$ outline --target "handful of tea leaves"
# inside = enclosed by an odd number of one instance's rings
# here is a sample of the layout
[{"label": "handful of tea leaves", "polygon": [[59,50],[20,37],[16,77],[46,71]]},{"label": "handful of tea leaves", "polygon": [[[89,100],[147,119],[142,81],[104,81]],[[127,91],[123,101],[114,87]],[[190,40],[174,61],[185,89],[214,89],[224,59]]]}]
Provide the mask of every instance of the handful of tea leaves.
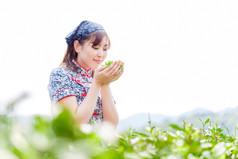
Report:
[{"label": "handful of tea leaves", "polygon": [[[101,66],[107,66],[108,67],[114,62],[112,61],[106,61],[104,65]],[[121,61],[119,61],[120,63],[120,68],[122,72],[123,70],[123,66]]]}]

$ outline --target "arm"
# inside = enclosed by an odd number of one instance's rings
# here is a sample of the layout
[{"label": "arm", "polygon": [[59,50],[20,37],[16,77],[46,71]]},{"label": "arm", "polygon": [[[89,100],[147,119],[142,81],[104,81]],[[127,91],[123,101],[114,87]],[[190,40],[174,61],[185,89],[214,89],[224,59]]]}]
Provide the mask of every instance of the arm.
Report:
[{"label": "arm", "polygon": [[[104,121],[106,121],[111,122],[116,128],[117,126],[119,121],[119,117],[115,106],[114,100],[112,99],[112,95],[111,90],[109,84],[112,82],[117,80],[118,79],[119,79],[123,72],[120,68],[121,63],[119,61],[113,63],[110,70],[109,69],[109,74],[111,74],[111,76],[110,83],[105,84],[102,86],[101,91],[102,101],[103,117]],[[122,63],[122,67],[124,67],[124,63]]]},{"label": "arm", "polygon": [[119,121],[119,117],[115,106],[114,100],[112,98],[111,90],[109,86],[110,85],[104,85],[106,86],[102,86],[101,90],[102,102],[103,117],[104,121],[106,121],[111,122],[116,128]]},{"label": "arm", "polygon": [[61,105],[65,106],[70,109],[70,110],[75,116],[76,121],[78,124],[87,123],[91,117],[95,108],[95,107],[97,100],[100,88],[100,85],[99,85],[94,82],[93,82],[87,94],[87,95],[83,101],[80,105],[79,107],[77,101],[77,100],[75,96],[72,96],[64,98],[58,102]]}]

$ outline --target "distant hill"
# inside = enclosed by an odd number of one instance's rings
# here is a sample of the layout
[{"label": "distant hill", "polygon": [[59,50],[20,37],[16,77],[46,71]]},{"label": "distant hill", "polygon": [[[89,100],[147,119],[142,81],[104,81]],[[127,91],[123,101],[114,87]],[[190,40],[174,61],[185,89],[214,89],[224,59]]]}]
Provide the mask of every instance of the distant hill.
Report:
[{"label": "distant hill", "polygon": [[[150,115],[152,125],[162,128],[163,130],[167,130],[169,124],[176,124],[182,127],[183,121],[194,124],[197,128],[202,128],[202,124],[199,118],[203,120],[204,122],[209,117],[214,125],[217,121],[219,126],[223,128],[223,133],[228,134],[227,130],[225,129],[224,124],[229,130],[229,134],[234,134],[234,131],[238,122],[238,107],[234,107],[236,108],[228,108],[221,111],[217,112],[216,113],[204,108],[198,108],[188,112],[182,114],[177,116],[167,116],[159,114],[156,114]],[[122,120],[120,120],[118,127],[118,132],[123,132],[124,130],[128,130],[128,128],[132,128],[136,129],[141,130],[143,131],[145,126],[148,126],[149,116],[149,115],[144,113],[139,113],[141,114],[136,114],[132,116]]]},{"label": "distant hill", "polygon": [[[152,124],[152,126],[156,126],[162,128],[163,130],[167,130],[168,129],[168,125],[173,123],[179,125],[181,128],[184,121],[190,123],[194,124],[196,128],[202,128],[202,124],[199,118],[203,120],[204,121],[208,118],[212,119],[212,124],[218,122],[218,125],[223,128],[224,132],[222,132],[228,134],[228,133],[224,126],[225,125],[229,130],[230,135],[234,134],[236,126],[237,126],[238,122],[238,107],[234,107],[236,108],[227,108],[216,113],[204,108],[198,108],[188,112],[182,114],[177,116],[168,116],[160,114],[150,114],[142,113],[136,114],[125,119],[119,121],[118,128],[117,127],[118,132],[122,132],[128,130],[129,128],[133,128],[138,130],[143,131],[145,130],[145,126],[148,126],[148,121],[150,120]],[[28,127],[31,123],[33,121],[34,115],[29,115],[31,116],[15,116],[14,119],[15,120],[22,125],[27,129]],[[41,115],[47,118],[51,118],[52,117]]]},{"label": "distant hill", "polygon": [[162,122],[169,118],[173,118],[171,117],[159,114],[154,115],[150,115],[145,113],[139,113],[141,114],[136,114],[125,119],[119,121],[118,130],[121,131],[126,130],[130,127],[135,128],[140,128],[142,126],[147,124],[149,120],[150,117],[151,121],[157,121]]}]

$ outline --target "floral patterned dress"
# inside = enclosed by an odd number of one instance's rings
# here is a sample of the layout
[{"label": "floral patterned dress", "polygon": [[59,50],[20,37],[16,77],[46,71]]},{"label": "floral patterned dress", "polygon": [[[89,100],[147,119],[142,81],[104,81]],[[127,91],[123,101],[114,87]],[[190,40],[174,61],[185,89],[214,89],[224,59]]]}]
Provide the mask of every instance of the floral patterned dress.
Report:
[{"label": "floral patterned dress", "polygon": [[[49,86],[49,95],[51,99],[51,102],[57,102],[66,97],[72,96],[76,96],[77,100],[78,106],[82,103],[87,94],[92,83],[92,75],[93,71],[92,69],[88,70],[86,70],[79,65],[74,59],[73,61],[78,67],[78,73],[75,72],[66,68],[66,66],[61,66],[54,69],[53,70],[50,75]],[[100,91],[98,97],[95,107],[94,111],[91,118],[88,123],[101,123],[103,119],[102,106],[101,96]]]}]

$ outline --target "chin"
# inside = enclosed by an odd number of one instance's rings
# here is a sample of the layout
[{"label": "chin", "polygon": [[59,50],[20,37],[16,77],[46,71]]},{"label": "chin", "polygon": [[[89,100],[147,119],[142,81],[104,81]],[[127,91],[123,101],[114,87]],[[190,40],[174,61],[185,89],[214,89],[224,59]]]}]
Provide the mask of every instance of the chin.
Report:
[{"label": "chin", "polygon": [[90,67],[94,70],[98,68],[99,68],[100,65],[97,65]]}]

